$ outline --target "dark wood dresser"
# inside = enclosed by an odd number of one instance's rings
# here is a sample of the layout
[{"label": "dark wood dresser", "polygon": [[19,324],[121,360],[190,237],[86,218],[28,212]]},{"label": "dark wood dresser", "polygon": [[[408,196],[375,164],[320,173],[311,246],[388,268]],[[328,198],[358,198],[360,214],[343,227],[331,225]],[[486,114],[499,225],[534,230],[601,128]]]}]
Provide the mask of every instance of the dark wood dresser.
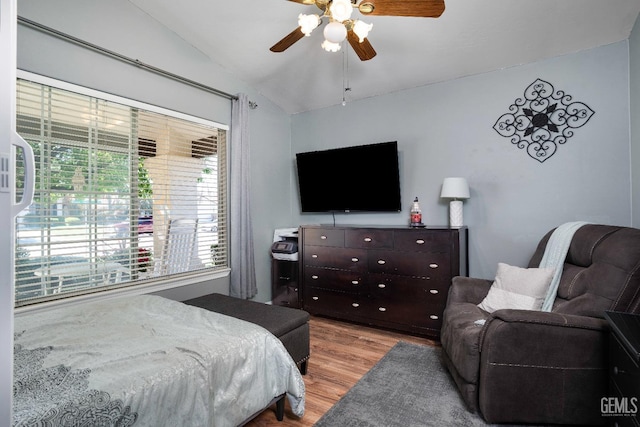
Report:
[{"label": "dark wood dresser", "polygon": [[605,317],[611,328],[609,359],[609,384],[610,396],[603,399],[602,406],[603,415],[609,417],[610,425],[615,427],[624,426],[631,426],[640,427],[640,418],[638,414],[640,407],[640,315],[607,311]]},{"label": "dark wood dresser", "polygon": [[426,228],[355,226],[301,226],[299,235],[301,252],[300,265],[300,280],[303,308],[310,313],[439,339],[442,314],[445,306],[452,277],[459,275],[468,275],[468,228],[430,227]]}]

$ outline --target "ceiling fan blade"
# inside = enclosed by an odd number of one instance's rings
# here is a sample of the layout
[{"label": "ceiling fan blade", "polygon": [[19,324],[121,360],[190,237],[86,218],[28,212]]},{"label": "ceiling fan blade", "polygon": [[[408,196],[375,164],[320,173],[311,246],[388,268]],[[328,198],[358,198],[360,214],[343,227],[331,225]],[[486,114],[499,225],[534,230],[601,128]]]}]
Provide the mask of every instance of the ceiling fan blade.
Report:
[{"label": "ceiling fan blade", "polygon": [[307,5],[313,5],[315,4],[315,0],[287,0],[290,1]]},{"label": "ceiling fan blade", "polygon": [[376,56],[376,52],[366,37],[361,43],[358,37],[352,30],[348,30],[347,37],[349,42],[354,51],[362,61],[369,60]]},{"label": "ceiling fan blade", "polygon": [[283,52],[299,40],[304,37],[304,33],[302,32],[301,27],[298,27],[270,48],[271,52]]},{"label": "ceiling fan blade", "polygon": [[394,16],[419,17],[438,17],[444,12],[445,8],[444,0],[362,0],[358,7],[361,13],[365,15]]}]

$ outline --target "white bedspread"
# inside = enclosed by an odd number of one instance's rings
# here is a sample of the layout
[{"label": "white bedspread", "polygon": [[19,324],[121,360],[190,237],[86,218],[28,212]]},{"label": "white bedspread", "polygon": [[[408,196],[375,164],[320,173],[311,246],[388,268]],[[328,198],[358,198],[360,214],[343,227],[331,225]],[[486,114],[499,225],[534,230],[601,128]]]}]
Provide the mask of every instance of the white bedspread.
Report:
[{"label": "white bedspread", "polygon": [[65,307],[45,312],[15,316],[14,426],[32,425],[137,426],[235,426],[267,406],[274,397],[286,393],[294,413],[300,417],[304,411],[304,384],[297,367],[280,341],[261,326],[156,296],[145,295]]}]

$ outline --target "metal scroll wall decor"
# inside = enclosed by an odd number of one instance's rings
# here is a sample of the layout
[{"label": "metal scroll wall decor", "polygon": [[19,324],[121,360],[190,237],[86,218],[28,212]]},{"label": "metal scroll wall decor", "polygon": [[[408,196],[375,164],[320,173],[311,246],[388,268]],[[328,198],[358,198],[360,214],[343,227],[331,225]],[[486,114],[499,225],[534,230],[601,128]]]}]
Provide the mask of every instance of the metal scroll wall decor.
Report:
[{"label": "metal scroll wall decor", "polygon": [[513,104],[509,106],[509,112],[501,116],[493,127],[502,137],[510,138],[511,143],[522,149],[526,149],[527,154],[532,158],[542,163],[554,155],[560,145],[565,144],[574,134],[574,130],[585,125],[595,112],[584,103],[572,101],[572,96],[568,95],[563,91],[555,91],[553,85],[541,79],[538,79],[526,88],[523,98],[517,98]]}]

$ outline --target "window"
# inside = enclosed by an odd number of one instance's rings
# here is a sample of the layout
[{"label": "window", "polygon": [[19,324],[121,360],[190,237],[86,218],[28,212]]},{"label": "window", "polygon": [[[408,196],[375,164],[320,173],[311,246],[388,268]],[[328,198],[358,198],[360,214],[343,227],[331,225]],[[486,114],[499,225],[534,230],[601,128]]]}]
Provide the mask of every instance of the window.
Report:
[{"label": "window", "polygon": [[19,78],[17,86],[17,132],[33,147],[36,164],[36,184],[34,202],[16,218],[16,306],[85,293],[129,286],[205,269],[218,269],[227,267],[226,186],[226,127],[214,123],[65,84],[61,88]]}]

